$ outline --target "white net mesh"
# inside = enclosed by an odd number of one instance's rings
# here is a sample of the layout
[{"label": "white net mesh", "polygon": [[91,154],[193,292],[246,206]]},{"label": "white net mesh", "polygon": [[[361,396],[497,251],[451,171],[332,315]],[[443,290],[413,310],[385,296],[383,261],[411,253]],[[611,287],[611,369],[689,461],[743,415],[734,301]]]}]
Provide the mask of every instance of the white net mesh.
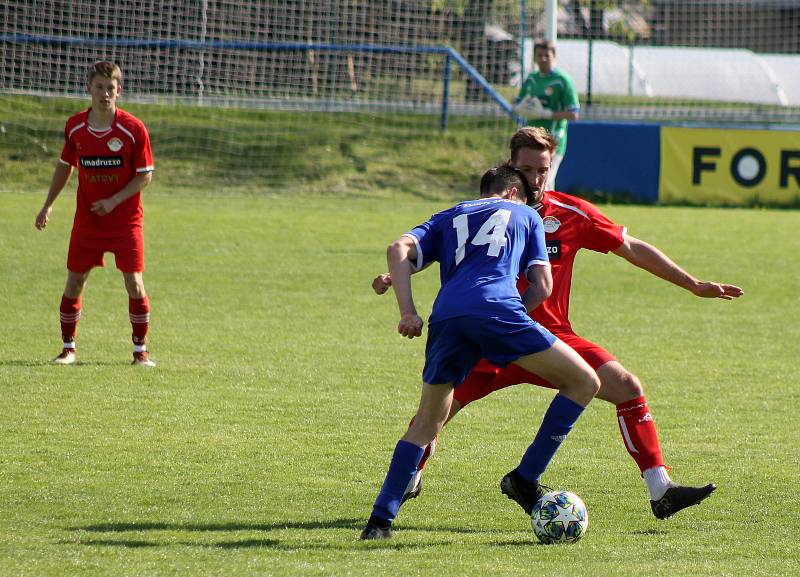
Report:
[{"label": "white net mesh", "polygon": [[583,117],[599,119],[637,119],[726,122],[800,123],[800,98],[796,70],[800,69],[800,4],[792,0],[659,0],[639,1],[621,0],[617,2],[562,2],[559,11],[558,65],[572,74],[578,90],[584,97]]},{"label": "white net mesh", "polygon": [[[442,139],[444,122],[453,134],[467,129],[477,148],[502,152],[516,124],[502,104],[515,96],[522,54],[531,72],[532,39],[544,33],[543,1],[497,0],[458,2],[435,0],[402,2],[294,0],[275,2],[244,0],[158,2],[154,0],[21,0],[0,4],[0,134],[6,150],[35,140],[58,150],[63,117],[55,126],[49,111],[68,115],[86,104],[85,77],[88,64],[102,58],[120,63],[124,76],[123,105],[147,103],[133,110],[149,126],[157,156],[164,161],[209,152],[208,168],[227,173],[296,174],[313,179],[318,168],[303,162],[291,150],[327,133],[327,146],[399,137]],[[582,99],[582,118],[779,123],[800,123],[800,5],[794,0],[666,0],[599,2],[572,0],[559,4],[557,65],[572,75]],[[488,83],[485,87],[458,63],[456,52]]]}]

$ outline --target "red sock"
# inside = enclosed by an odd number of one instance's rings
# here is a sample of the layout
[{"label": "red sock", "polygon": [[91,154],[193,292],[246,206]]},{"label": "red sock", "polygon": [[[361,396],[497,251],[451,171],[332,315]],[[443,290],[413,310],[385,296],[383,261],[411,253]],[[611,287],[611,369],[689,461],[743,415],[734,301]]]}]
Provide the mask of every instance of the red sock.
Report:
[{"label": "red sock", "polygon": [[149,298],[146,296],[140,299],[129,298],[129,310],[130,320],[132,327],[132,340],[134,345],[139,346],[144,346],[146,342],[146,338],[149,326],[150,315]]},{"label": "red sock", "polygon": [[653,467],[664,466],[663,458],[653,417],[648,408],[646,398],[642,396],[617,405],[617,415],[621,433],[628,451],[636,462],[642,472]]},{"label": "red sock", "polygon": [[70,298],[62,295],[60,306],[60,320],[62,337],[63,343],[72,343],[73,347],[76,335],[77,325],[81,315],[81,298]]},{"label": "red sock", "polygon": [[436,446],[438,441],[438,436],[429,444],[424,447],[423,455],[417,468],[420,472],[423,470],[429,458],[435,451]]}]

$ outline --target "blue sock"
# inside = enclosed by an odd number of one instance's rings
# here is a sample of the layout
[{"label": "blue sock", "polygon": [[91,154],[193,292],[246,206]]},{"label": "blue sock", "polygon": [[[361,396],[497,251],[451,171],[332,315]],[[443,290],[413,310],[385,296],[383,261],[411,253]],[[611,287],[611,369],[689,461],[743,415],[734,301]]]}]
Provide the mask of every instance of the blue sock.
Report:
[{"label": "blue sock", "polygon": [[585,408],[563,395],[557,394],[551,403],[545,415],[542,423],[533,442],[526,451],[518,468],[518,472],[523,479],[529,482],[538,481],[561,444]]},{"label": "blue sock", "polygon": [[400,507],[400,504],[406,488],[414,475],[425,449],[401,439],[397,444],[384,482],[380,492],[377,496],[371,516],[390,523],[394,520]]}]

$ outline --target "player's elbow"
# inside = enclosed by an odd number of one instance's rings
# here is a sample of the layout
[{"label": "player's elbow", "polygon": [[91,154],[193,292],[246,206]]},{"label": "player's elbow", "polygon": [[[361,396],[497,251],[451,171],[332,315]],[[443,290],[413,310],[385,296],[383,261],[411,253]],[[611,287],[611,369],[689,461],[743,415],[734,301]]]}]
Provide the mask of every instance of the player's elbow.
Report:
[{"label": "player's elbow", "polygon": [[387,258],[392,255],[399,254],[401,251],[403,246],[399,239],[390,244],[387,248]]},{"label": "player's elbow", "polygon": [[392,243],[387,247],[386,256],[388,262],[391,268],[392,263],[397,263],[403,261],[407,252],[405,244],[399,239]]}]

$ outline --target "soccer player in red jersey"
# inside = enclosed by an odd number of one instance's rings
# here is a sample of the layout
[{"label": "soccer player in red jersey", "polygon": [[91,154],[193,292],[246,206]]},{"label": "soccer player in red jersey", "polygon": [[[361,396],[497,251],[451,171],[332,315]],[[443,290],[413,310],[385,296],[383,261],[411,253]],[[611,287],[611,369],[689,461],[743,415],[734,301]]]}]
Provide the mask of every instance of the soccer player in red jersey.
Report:
[{"label": "soccer player in red jersey", "polygon": [[[591,203],[564,193],[544,190],[549,167],[535,151],[536,131],[541,128],[527,127],[519,130],[512,136],[510,163],[523,172],[536,192],[533,205],[542,217],[553,279],[552,295],[530,315],[577,352],[596,372],[602,385],[597,397],[616,405],[619,430],[626,448],[637,464],[647,485],[653,514],[661,520],[708,497],[716,488],[712,483],[703,487],[684,487],[673,482],[664,463],[654,420],[649,409],[640,380],[604,348],[575,334],[569,320],[569,298],[574,260],[578,251],[584,248],[602,253],[611,252],[633,264],[700,297],[730,300],[742,296],[743,290],[737,286],[699,280],[685,271],[657,248],[628,234],[626,228],[613,222]],[[549,387],[553,386],[538,376],[513,365],[500,369],[483,360],[479,363],[463,383],[456,388],[448,420],[471,402],[510,385],[528,383]],[[416,475],[409,484],[404,500],[416,497],[421,489],[421,473],[427,458],[435,447],[433,442],[427,449]],[[373,290],[382,295],[391,285],[391,277],[386,273],[373,279]],[[524,278],[517,287],[525,290]]]},{"label": "soccer player in red jersey", "polygon": [[76,360],[76,328],[81,315],[81,299],[91,268],[104,265],[104,252],[114,252],[117,268],[122,272],[129,297],[129,312],[132,331],[134,365],[156,366],[149,357],[146,342],[149,324],[150,308],[142,277],[144,267],[143,214],[141,192],[152,180],[153,161],[148,132],[140,120],[115,106],[122,89],[120,68],[112,62],[99,61],[90,68],[87,89],[91,97],[91,107],[69,118],[65,127],[65,143],[54,173],[44,205],[35,220],[36,229],[42,230],[47,226],[54,202],[68,182],[74,167],[78,167],[78,183],[76,207],[67,260],[68,275],[60,307],[63,350],[52,362],[59,364],[73,364]]}]

